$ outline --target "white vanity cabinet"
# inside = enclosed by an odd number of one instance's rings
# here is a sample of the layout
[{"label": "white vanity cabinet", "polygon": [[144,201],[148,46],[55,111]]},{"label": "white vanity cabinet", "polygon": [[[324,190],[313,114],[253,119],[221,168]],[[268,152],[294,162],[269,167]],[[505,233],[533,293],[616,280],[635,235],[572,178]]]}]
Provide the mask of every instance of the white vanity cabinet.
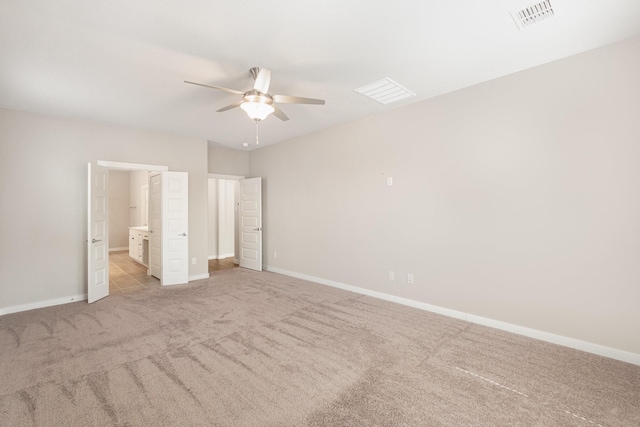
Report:
[{"label": "white vanity cabinet", "polygon": [[129,256],[138,262],[148,267],[148,227],[144,226],[138,227],[129,227]]}]

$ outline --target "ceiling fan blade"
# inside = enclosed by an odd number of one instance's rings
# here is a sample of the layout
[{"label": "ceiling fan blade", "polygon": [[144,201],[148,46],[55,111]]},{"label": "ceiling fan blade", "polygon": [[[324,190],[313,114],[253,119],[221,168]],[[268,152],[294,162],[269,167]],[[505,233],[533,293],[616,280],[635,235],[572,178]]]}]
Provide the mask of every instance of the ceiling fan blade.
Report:
[{"label": "ceiling fan blade", "polygon": [[266,94],[268,92],[270,81],[271,74],[270,70],[262,68],[259,72],[255,80],[254,88],[253,89],[258,92]]},{"label": "ceiling fan blade", "polygon": [[273,109],[274,107],[274,113],[273,111],[274,116],[278,117],[280,120],[284,121],[288,121],[289,119],[289,117],[281,110],[276,106],[272,104]]},{"label": "ceiling fan blade", "polygon": [[224,91],[235,94],[244,95],[244,92],[232,89],[212,85],[208,85],[189,81],[183,81],[186,83],[205,87]]},{"label": "ceiling fan blade", "polygon": [[307,104],[324,105],[326,100],[299,97],[295,96],[279,95],[273,95],[273,101],[277,103],[282,103],[303,104]]},{"label": "ceiling fan blade", "polygon": [[226,106],[217,110],[216,112],[223,112],[238,107],[245,101],[241,100],[237,102]]}]

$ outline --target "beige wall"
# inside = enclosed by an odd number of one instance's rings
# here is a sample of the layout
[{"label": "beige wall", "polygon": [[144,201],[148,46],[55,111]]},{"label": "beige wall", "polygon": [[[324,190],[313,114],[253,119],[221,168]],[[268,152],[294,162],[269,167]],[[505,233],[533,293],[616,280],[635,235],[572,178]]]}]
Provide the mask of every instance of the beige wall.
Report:
[{"label": "beige wall", "polygon": [[128,230],[130,218],[130,207],[136,205],[130,205],[130,171],[109,170],[109,245],[110,249],[128,247],[129,241],[129,235]]},{"label": "beige wall", "polygon": [[[304,137],[251,152],[251,175],[264,177],[264,254],[268,266],[381,292],[629,352],[640,354],[640,164],[640,37],[406,107],[395,109]],[[407,273],[415,274],[415,284],[407,285]],[[388,280],[388,270],[395,271],[396,281]],[[393,177],[393,187],[386,186],[386,177]]]},{"label": "beige wall", "polygon": [[203,140],[105,125],[86,121],[66,119],[0,108],[0,204],[3,210],[0,220],[0,309],[86,294],[86,257],[87,163],[101,160],[169,166],[170,170],[189,172],[189,258],[197,258],[198,263],[190,266],[189,275],[193,277],[207,275],[207,142]]},{"label": "beige wall", "polygon": [[249,157],[249,153],[244,151],[220,147],[209,146],[208,151],[208,172],[214,174],[248,176],[250,172]]},{"label": "beige wall", "polygon": [[130,189],[129,187],[130,197],[129,202],[131,207],[135,206],[135,208],[131,209],[129,223],[130,226],[144,226],[148,225],[148,212],[145,218],[144,212],[144,208],[143,185],[148,187],[149,181],[149,171],[143,170],[137,170],[129,172],[130,178]]}]

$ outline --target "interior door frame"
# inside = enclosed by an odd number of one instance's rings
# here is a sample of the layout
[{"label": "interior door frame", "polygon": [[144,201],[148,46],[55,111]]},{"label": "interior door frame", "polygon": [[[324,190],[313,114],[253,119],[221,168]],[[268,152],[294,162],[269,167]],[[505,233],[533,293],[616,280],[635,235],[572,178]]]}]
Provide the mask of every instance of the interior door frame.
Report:
[{"label": "interior door frame", "polygon": [[[239,243],[239,200],[239,195],[237,190],[234,195],[234,241],[234,264],[239,265],[239,255],[238,251]],[[208,173],[208,179],[224,180],[235,181],[240,181],[247,178],[243,175],[232,175],[222,174]]]}]

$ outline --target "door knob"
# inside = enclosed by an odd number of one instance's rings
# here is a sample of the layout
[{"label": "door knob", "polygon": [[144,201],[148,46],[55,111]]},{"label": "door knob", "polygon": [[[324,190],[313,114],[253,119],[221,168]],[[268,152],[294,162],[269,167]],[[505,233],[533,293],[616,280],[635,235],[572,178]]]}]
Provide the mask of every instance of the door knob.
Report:
[{"label": "door knob", "polygon": [[187,236],[187,234],[185,233],[183,233],[178,236]]},{"label": "door knob", "polygon": [[92,243],[94,243],[102,241],[101,239],[97,240],[94,238],[92,239]]},{"label": "door knob", "polygon": [[259,228],[255,228],[254,231],[261,231],[261,227],[257,227]]}]

